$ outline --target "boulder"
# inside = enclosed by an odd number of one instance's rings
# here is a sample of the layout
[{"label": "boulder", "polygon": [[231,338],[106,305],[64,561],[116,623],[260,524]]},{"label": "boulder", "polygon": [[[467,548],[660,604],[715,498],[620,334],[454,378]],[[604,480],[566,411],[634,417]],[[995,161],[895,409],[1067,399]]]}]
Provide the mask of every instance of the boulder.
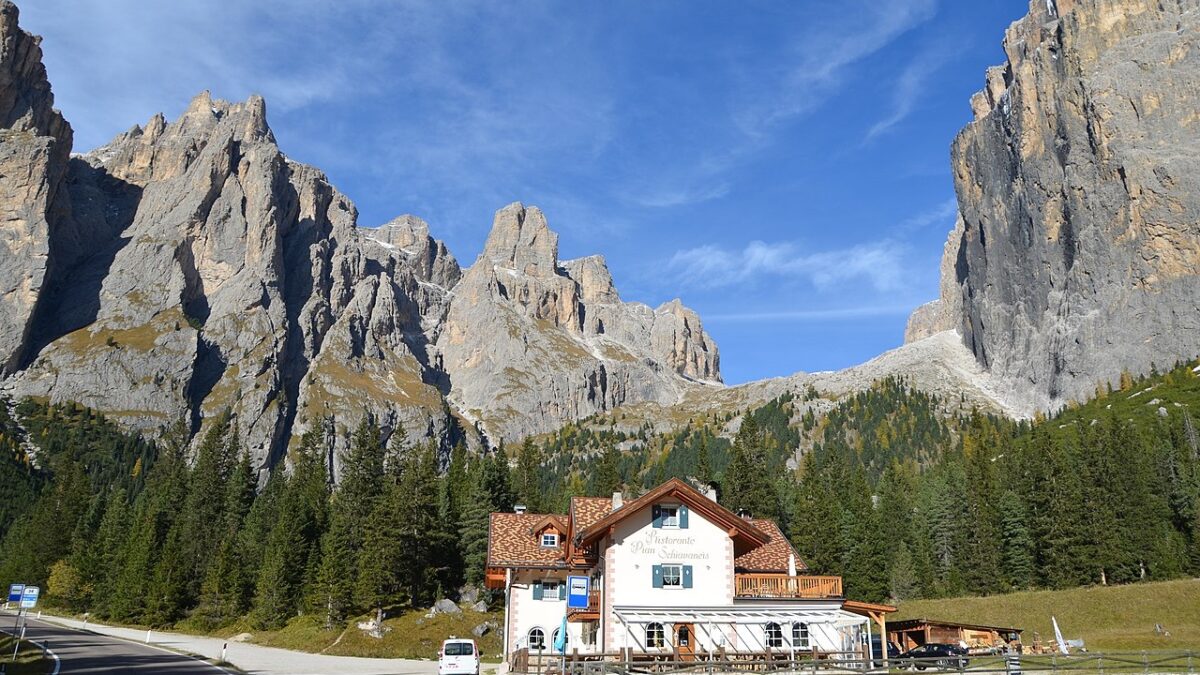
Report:
[{"label": "boulder", "polygon": [[431,609],[431,614],[445,614],[458,615],[462,613],[462,609],[455,603],[451,600],[444,598],[437,601]]}]

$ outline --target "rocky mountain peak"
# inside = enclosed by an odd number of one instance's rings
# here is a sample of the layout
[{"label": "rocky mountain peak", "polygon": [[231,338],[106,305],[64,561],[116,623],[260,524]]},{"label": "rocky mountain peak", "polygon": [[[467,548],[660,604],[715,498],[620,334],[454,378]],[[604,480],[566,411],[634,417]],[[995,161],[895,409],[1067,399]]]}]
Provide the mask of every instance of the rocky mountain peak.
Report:
[{"label": "rocky mountain peak", "polygon": [[429,233],[429,225],[417,216],[407,214],[398,217],[374,230],[362,230],[368,241],[373,242],[393,253],[405,256],[411,264],[417,277],[424,281],[449,289],[456,284],[461,276],[460,265],[442,241],[434,239]]},{"label": "rocky mountain peak", "polygon": [[521,202],[514,202],[496,212],[491,230],[487,238],[480,260],[486,259],[493,265],[535,277],[547,277],[558,273],[558,234],[551,230],[542,211],[536,207],[525,207]]},{"label": "rocky mountain peak", "polygon": [[[974,118],[953,141],[952,163],[961,220],[946,247],[940,304],[921,312],[917,323],[937,329],[949,317],[977,359],[1022,398],[1027,411],[1052,408],[1094,392],[1098,383],[1114,381],[1125,368],[1135,372],[1195,357],[1200,335],[1195,309],[1200,302],[1200,184],[1197,171],[1200,137],[1195,132],[1196,109],[1200,100],[1200,6],[1195,2],[1146,2],[1142,0],[1030,0],[1028,14],[1008,28],[1003,44],[1007,63],[987,70],[983,89],[970,100]],[[929,333],[914,324],[913,337]]]},{"label": "rocky mountain peak", "polygon": [[602,255],[593,255],[562,262],[561,266],[566,272],[568,276],[578,284],[583,302],[609,304],[620,302],[620,298],[605,259]]},{"label": "rocky mountain peak", "polygon": [[41,39],[21,30],[19,26],[19,9],[10,0],[0,0],[0,128],[54,138],[57,142],[56,152],[65,157],[70,151],[72,130],[60,113],[53,108],[54,99],[42,60]]}]

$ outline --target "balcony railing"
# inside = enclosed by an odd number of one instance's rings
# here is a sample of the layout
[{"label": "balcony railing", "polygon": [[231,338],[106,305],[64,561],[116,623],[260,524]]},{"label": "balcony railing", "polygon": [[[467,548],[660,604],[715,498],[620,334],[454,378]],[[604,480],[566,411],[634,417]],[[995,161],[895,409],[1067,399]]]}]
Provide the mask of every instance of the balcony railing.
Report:
[{"label": "balcony railing", "polygon": [[811,599],[838,598],[842,597],[842,579],[838,576],[792,576],[780,574],[736,574],[735,579],[735,596],[739,598],[796,598]]},{"label": "balcony railing", "polygon": [[600,594],[598,590],[590,590],[588,596],[588,608],[568,608],[568,615],[583,614],[591,614],[598,613],[600,609]]}]

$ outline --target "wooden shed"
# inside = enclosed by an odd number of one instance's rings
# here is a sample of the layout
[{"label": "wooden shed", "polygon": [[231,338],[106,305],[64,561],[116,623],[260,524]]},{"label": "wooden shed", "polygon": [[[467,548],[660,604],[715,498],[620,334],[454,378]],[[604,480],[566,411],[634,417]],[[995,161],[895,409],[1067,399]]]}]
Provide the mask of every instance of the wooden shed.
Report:
[{"label": "wooden shed", "polygon": [[957,644],[964,644],[974,653],[984,653],[998,650],[1007,646],[1019,646],[1022,629],[1018,628],[935,620],[921,618],[887,622],[889,640],[897,644],[903,652],[926,643]]}]

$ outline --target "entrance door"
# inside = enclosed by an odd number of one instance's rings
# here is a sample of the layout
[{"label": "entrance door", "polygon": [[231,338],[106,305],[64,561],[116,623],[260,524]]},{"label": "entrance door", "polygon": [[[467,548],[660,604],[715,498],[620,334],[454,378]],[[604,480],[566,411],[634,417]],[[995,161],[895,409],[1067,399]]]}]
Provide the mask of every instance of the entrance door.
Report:
[{"label": "entrance door", "polygon": [[692,624],[676,624],[675,633],[675,644],[680,660],[685,661],[693,661],[695,658],[695,638]]}]

